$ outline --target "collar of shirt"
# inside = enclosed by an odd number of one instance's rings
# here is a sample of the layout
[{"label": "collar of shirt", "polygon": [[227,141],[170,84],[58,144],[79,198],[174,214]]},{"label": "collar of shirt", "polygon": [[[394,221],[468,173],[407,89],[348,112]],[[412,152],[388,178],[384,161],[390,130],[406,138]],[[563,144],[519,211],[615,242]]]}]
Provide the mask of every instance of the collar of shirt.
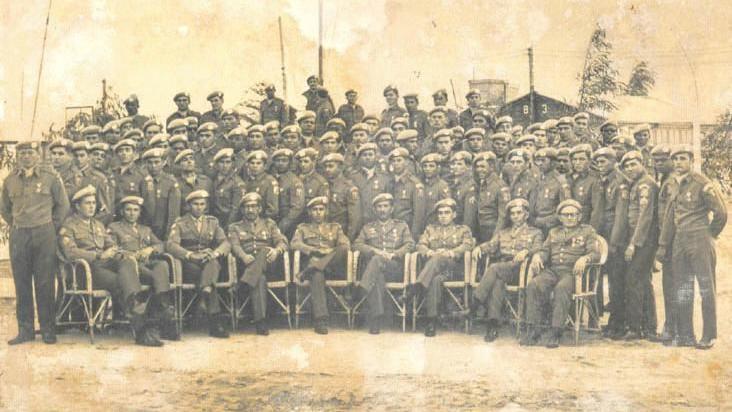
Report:
[{"label": "collar of shirt", "polygon": [[361,168],[365,171],[367,179],[371,179],[374,175],[376,170],[376,168],[374,167],[370,169],[366,168],[367,167],[363,167]]},{"label": "collar of shirt", "polygon": [[682,184],[686,178],[689,174],[690,173],[686,173],[682,175],[678,175],[674,176],[674,177],[678,183],[678,184]]},{"label": "collar of shirt", "polygon": [[36,173],[36,166],[34,166],[30,168],[18,168],[18,174],[23,177],[25,178],[29,178],[35,175]]}]

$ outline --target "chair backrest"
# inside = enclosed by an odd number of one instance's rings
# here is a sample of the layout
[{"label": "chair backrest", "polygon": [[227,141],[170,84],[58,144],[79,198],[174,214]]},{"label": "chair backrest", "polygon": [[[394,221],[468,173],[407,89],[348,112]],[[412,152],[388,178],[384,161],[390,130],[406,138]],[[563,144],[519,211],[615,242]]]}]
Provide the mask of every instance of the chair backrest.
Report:
[{"label": "chair backrest", "polygon": [[608,246],[607,242],[602,236],[598,235],[597,234],[598,247],[599,245],[600,253],[600,259],[598,263],[599,265],[603,265],[606,263],[608,256]]}]

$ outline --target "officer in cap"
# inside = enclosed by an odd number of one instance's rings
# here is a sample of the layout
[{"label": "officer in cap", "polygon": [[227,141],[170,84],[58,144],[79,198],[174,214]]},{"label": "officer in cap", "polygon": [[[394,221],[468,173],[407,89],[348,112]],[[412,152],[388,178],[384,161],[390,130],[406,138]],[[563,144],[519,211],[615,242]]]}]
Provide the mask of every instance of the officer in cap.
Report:
[{"label": "officer in cap", "polygon": [[299,223],[302,216],[305,210],[305,195],[303,183],[297,175],[292,170],[292,166],[294,154],[291,150],[283,148],[273,151],[271,170],[273,176],[277,179],[279,190],[279,214],[278,225],[281,232],[286,236],[291,236]]},{"label": "officer in cap", "polygon": [[383,91],[383,95],[387,104],[387,108],[381,111],[380,121],[381,127],[390,127],[393,119],[398,117],[402,117],[406,114],[406,110],[399,105],[399,91],[395,85],[387,85]]},{"label": "officer in cap", "polygon": [[586,144],[590,144],[594,150],[598,149],[600,145],[597,138],[591,130],[590,131],[589,125],[590,115],[585,112],[578,112],[573,117],[574,123],[574,127],[573,131],[575,135],[579,140],[580,143]]},{"label": "officer in cap", "polygon": [[[441,156],[436,153],[428,153],[420,159],[420,167],[423,185],[424,201],[425,205],[432,205],[441,200],[451,197],[450,185],[440,176],[440,170]],[[436,223],[436,217],[431,208],[427,208],[424,221],[424,225]]]},{"label": "officer in cap", "polygon": [[[304,193],[304,200],[306,205],[311,200],[316,197],[328,197],[329,187],[328,182],[316,169],[316,165],[318,154],[317,150],[310,148],[306,148],[299,151],[295,154],[295,159],[297,163],[296,169],[299,177],[303,183]],[[305,218],[304,214],[300,220]]]},{"label": "officer in cap", "polygon": [[298,115],[297,122],[301,129],[303,139],[303,143],[304,147],[313,147],[316,143],[315,129],[316,123],[316,112],[308,110]]},{"label": "officer in cap", "polygon": [[558,139],[558,135],[557,124],[559,122],[555,119],[548,119],[542,123],[542,128],[545,132],[548,145],[555,147],[557,147],[559,142]]},{"label": "officer in cap", "polygon": [[199,119],[199,123],[203,124],[209,122],[216,123],[219,128],[223,128],[223,121],[222,117],[223,111],[224,94],[220,91],[213,91],[207,95],[206,99],[211,104],[211,110],[208,111],[202,114]]},{"label": "officer in cap", "polygon": [[117,166],[113,167],[110,179],[110,184],[114,189],[114,199],[121,199],[128,196],[140,196],[141,184],[146,174],[144,167],[139,166],[137,162],[137,154],[135,150],[137,145],[135,141],[130,139],[123,139],[113,146],[112,149],[117,160]]},{"label": "officer in cap", "polygon": [[475,127],[468,130],[465,134],[465,139],[462,145],[463,150],[467,151],[472,155],[476,155],[479,153],[486,151],[493,151],[491,146],[486,147],[485,142],[486,130],[481,127]]},{"label": "officer in cap", "polygon": [[318,87],[322,85],[322,82],[317,75],[312,75],[307,78],[306,82],[309,88],[301,94],[306,98],[306,110],[313,111],[317,109],[318,104],[318,100],[317,91]]},{"label": "officer in cap", "polygon": [[394,196],[393,207],[393,215],[395,219],[401,220],[407,223],[412,233],[421,233],[425,225],[426,209],[427,206],[424,201],[424,187],[420,180],[407,169],[407,161],[409,154],[405,148],[396,148],[389,154],[389,166],[393,176],[393,181],[392,192]]},{"label": "officer in cap", "polygon": [[141,155],[147,172],[141,183],[140,197],[144,198],[142,223],[150,227],[157,237],[161,239],[166,239],[173,222],[178,218],[180,211],[181,194],[178,183],[174,177],[163,171],[163,161],[164,151],[160,149],[149,149]]},{"label": "officer in cap", "polygon": [[476,234],[478,230],[477,225],[477,213],[476,184],[471,167],[473,158],[470,153],[464,151],[460,151],[451,155],[449,161],[451,176],[452,199],[456,202],[455,217],[456,222],[467,226]]},{"label": "officer in cap", "polygon": [[429,134],[430,130],[427,113],[423,110],[419,109],[419,99],[417,93],[408,93],[403,96],[405,106],[407,113],[408,124],[406,128],[418,131],[419,139],[423,139]]},{"label": "officer in cap", "polygon": [[374,141],[378,148],[377,157],[377,161],[381,165],[382,169],[386,171],[388,167],[388,156],[395,147],[394,136],[394,132],[391,128],[385,127],[377,131],[374,136]]},{"label": "officer in cap", "polygon": [[115,144],[120,137],[120,133],[118,123],[119,122],[115,120],[111,120],[104,125],[102,129],[103,140],[109,144]]},{"label": "officer in cap", "polygon": [[96,216],[99,219],[105,224],[111,222],[113,215],[113,207],[112,190],[110,187],[109,181],[105,175],[92,167],[90,153],[91,146],[85,141],[79,141],[72,144],[72,150],[76,163],[76,167],[73,188],[77,189],[91,185],[96,189],[97,202],[98,210]]},{"label": "officer in cap", "polygon": [[0,202],[0,214],[10,228],[9,248],[10,260],[15,289],[18,335],[8,342],[9,346],[35,340],[34,313],[34,300],[36,303],[42,337],[45,343],[52,344],[56,342],[55,327],[54,282],[54,274],[57,267],[56,247],[57,243],[56,233],[69,212],[69,200],[60,176],[51,168],[40,163],[40,146],[38,142],[21,142],[16,145],[16,166],[4,180]]},{"label": "officer in cap", "polygon": [[169,125],[173,120],[180,119],[185,119],[191,116],[196,117],[198,120],[202,115],[198,112],[189,109],[190,101],[190,95],[186,92],[179,92],[174,95],[173,100],[177,107],[177,110],[167,117],[166,121],[166,125]]},{"label": "officer in cap", "polygon": [[573,118],[568,116],[560,118],[557,122],[557,134],[558,134],[555,146],[558,147],[566,147],[571,149],[575,146],[580,143],[579,139],[577,137],[574,132],[574,127],[575,123]]},{"label": "officer in cap", "polygon": [[219,127],[215,122],[207,122],[200,125],[197,131],[199,145],[199,149],[196,153],[196,163],[202,173],[213,179],[215,172],[215,165],[213,158],[221,149],[229,147],[228,141],[225,141],[225,138],[218,138],[217,135]]},{"label": "officer in cap", "polygon": [[[198,172],[196,165],[193,149],[185,149],[176,155],[173,162],[178,173],[175,177],[178,183],[181,194],[181,199],[185,199],[191,192],[203,190],[211,194],[213,190],[213,182],[209,177]],[[188,213],[187,207],[187,203],[183,201],[180,206],[180,215],[182,216]]]},{"label": "officer in cap", "polygon": [[47,149],[49,153],[50,160],[54,170],[58,173],[61,178],[67,193],[74,192],[76,183],[75,181],[76,169],[71,153],[72,141],[64,138],[53,140],[48,144]]},{"label": "officer in cap", "polygon": [[281,138],[279,146],[281,148],[289,149],[295,153],[301,149],[305,147],[303,143],[301,128],[297,125],[289,125],[282,128],[281,133]]},{"label": "officer in cap", "polygon": [[557,226],[559,222],[555,212],[558,205],[565,200],[571,198],[571,189],[564,175],[560,174],[555,170],[557,151],[553,148],[544,148],[536,151],[533,160],[540,174],[533,191],[531,191],[528,198],[529,202],[529,211],[532,225],[542,230],[545,237],[551,228]]},{"label": "officer in cap", "polygon": [[262,198],[263,216],[273,219],[277,219],[279,215],[279,185],[277,179],[267,172],[266,167],[267,161],[269,157],[265,151],[258,150],[249,153],[247,159],[246,167],[241,171],[240,176],[244,184],[244,193],[257,192]]},{"label": "officer in cap", "polygon": [[530,154],[524,149],[517,148],[510,151],[506,156],[506,161],[503,172],[504,176],[509,178],[509,185],[512,199],[519,198],[523,198],[528,200],[530,194],[536,186],[537,182],[537,177],[533,172],[530,161]]},{"label": "officer in cap", "polygon": [[345,92],[346,103],[340,106],[337,111],[336,116],[344,121],[347,130],[350,130],[353,125],[361,122],[365,114],[363,107],[357,103],[358,99],[358,94],[355,89],[350,89]]},{"label": "officer in cap", "polygon": [[385,312],[385,298],[387,282],[400,281],[403,277],[405,255],[414,249],[414,241],[407,224],[402,220],[391,218],[394,206],[394,197],[388,193],[380,193],[372,198],[372,206],[376,220],[365,224],[354,243],[354,250],[359,251],[364,262],[362,275],[355,281],[368,305],[368,322],[370,334],[379,334],[381,320]]},{"label": "officer in cap", "polygon": [[[109,170],[109,160],[107,156],[110,148],[108,144],[99,142],[90,146],[91,165],[93,169],[100,173],[106,177]],[[110,189],[110,193],[114,193],[114,191],[109,181]]]},{"label": "officer in cap", "polygon": [[267,277],[276,274],[281,266],[281,257],[288,251],[287,240],[281,232],[274,220],[262,217],[261,196],[256,193],[248,193],[242,197],[240,206],[242,219],[228,226],[227,232],[231,247],[231,252],[237,261],[240,288],[239,293],[244,295],[248,293],[251,299],[253,315],[257,335],[265,336],[269,334],[269,329],[266,318],[268,300]]},{"label": "officer in cap", "polygon": [[329,184],[328,213],[328,219],[332,222],[338,223],[347,235],[349,239],[355,239],[362,225],[362,217],[360,195],[358,189],[351,180],[343,175],[343,167],[344,159],[342,155],[337,153],[330,153],[322,158],[323,170],[323,174]]},{"label": "officer in cap", "polygon": [[166,245],[166,251],[181,261],[183,283],[196,283],[199,302],[208,317],[209,336],[219,338],[228,338],[229,334],[224,328],[219,318],[220,306],[216,286],[221,271],[220,258],[229,254],[230,246],[224,231],[215,217],[205,213],[208,206],[208,193],[202,190],[190,193],[185,200],[188,205],[189,213],[177,219],[171,227]]}]

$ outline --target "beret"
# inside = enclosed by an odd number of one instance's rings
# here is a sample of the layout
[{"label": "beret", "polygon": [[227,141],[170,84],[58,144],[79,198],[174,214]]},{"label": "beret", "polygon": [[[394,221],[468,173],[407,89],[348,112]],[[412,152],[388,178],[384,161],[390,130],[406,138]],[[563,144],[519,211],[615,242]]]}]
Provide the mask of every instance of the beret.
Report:
[{"label": "beret", "polygon": [[670,156],[671,152],[671,148],[667,145],[663,144],[657,144],[651,151],[651,155],[654,156],[662,157],[666,157]]},{"label": "beret", "polygon": [[350,132],[351,134],[355,132],[356,131],[360,131],[369,132],[369,130],[368,125],[367,125],[364,123],[356,123],[351,127]]},{"label": "beret", "polygon": [[327,206],[328,202],[328,198],[325,196],[317,196],[319,197],[315,197],[308,202],[306,206],[309,208],[319,205]]},{"label": "beret", "polygon": [[472,89],[466,94],[466,98],[470,98],[471,96],[476,95],[480,96],[480,91],[477,89]]},{"label": "beret", "polygon": [[526,210],[530,209],[529,208],[529,203],[526,199],[522,198],[515,198],[507,203],[505,207],[505,211],[510,211],[511,208],[516,207],[521,207]]},{"label": "beret", "polygon": [[574,124],[574,119],[571,117],[567,116],[559,118],[556,125],[557,126],[564,125],[568,125],[573,126]]},{"label": "beret", "polygon": [[261,200],[262,200],[261,195],[260,195],[256,192],[249,192],[244,195],[241,200],[240,204],[243,205],[251,203],[260,204]]},{"label": "beret", "polygon": [[417,130],[411,129],[405,129],[397,134],[396,139],[396,141],[403,141],[418,138],[419,134]]},{"label": "beret", "polygon": [[404,126],[408,126],[408,119],[405,117],[403,117],[399,116],[401,117],[396,117],[391,121],[390,126],[391,127],[393,128],[394,125],[399,124],[403,124]]},{"label": "beret", "polygon": [[472,114],[472,118],[474,118],[480,116],[486,119],[487,119],[490,117],[490,113],[487,111],[483,110],[479,110]]},{"label": "beret", "polygon": [[134,128],[127,131],[122,137],[124,139],[132,138],[135,137],[142,138],[143,134],[141,130],[139,129]]},{"label": "beret", "polygon": [[219,91],[214,91],[207,95],[206,99],[209,101],[216,97],[223,99],[223,92]]},{"label": "beret", "polygon": [[346,127],[346,123],[341,119],[336,117],[329,119],[328,122],[326,124],[326,128],[337,125],[342,127],[344,128]]},{"label": "beret", "polygon": [[532,133],[537,130],[541,130],[542,126],[542,123],[534,123],[530,125],[525,129],[527,133]]},{"label": "beret", "polygon": [[134,204],[141,207],[143,205],[144,201],[145,200],[141,197],[137,196],[125,196],[118,202],[120,206],[128,203]]},{"label": "beret", "polygon": [[154,146],[157,144],[163,143],[167,143],[170,136],[166,133],[158,133],[151,138],[149,142],[149,146]]},{"label": "beret", "polygon": [[301,128],[297,125],[292,124],[294,125],[288,125],[281,129],[281,134],[294,133],[300,135],[301,133]]},{"label": "beret", "polygon": [[[59,139],[53,140],[49,143],[48,148],[50,150],[57,147],[61,147],[67,150],[69,150],[71,146],[73,143],[70,139],[61,138]],[[21,144],[16,145],[16,149],[20,148]]]},{"label": "beret", "polygon": [[521,134],[523,131],[523,126],[519,125],[518,125],[511,127],[511,134],[515,136]]},{"label": "beret", "polygon": [[624,154],[620,162],[621,165],[623,165],[627,162],[633,160],[637,160],[642,163],[643,163],[643,154],[636,150],[631,150]]},{"label": "beret", "polygon": [[90,149],[90,144],[86,141],[77,141],[72,144],[72,151],[76,151],[80,150],[89,151]]},{"label": "beret", "polygon": [[87,186],[82,188],[75,192],[73,196],[72,197],[72,202],[75,202],[89,196],[96,196],[96,190],[94,186],[90,185]]},{"label": "beret", "polygon": [[563,201],[557,206],[556,213],[560,214],[563,209],[567,207],[573,207],[577,209],[580,213],[582,210],[582,205],[577,201],[573,199],[567,199]]},{"label": "beret", "polygon": [[161,126],[157,121],[153,119],[150,119],[143,123],[143,124],[141,128],[145,132],[147,128],[154,125]]},{"label": "beret", "polygon": [[330,162],[336,162],[343,163],[344,161],[344,156],[339,153],[330,153],[326,155],[321,159],[322,164],[323,163]]},{"label": "beret", "polygon": [[305,119],[310,118],[315,119],[316,117],[316,113],[308,110],[303,112],[297,117],[297,122],[299,122]]},{"label": "beret", "polygon": [[291,149],[285,148],[281,148],[274,151],[271,156],[273,159],[279,156],[284,156],[290,158],[292,158],[294,153]]},{"label": "beret", "polygon": [[115,151],[116,152],[119,148],[124,147],[129,147],[133,149],[134,150],[137,146],[137,142],[131,139],[122,139],[112,147],[113,151]]},{"label": "beret", "polygon": [[613,120],[607,120],[600,125],[599,130],[602,131],[605,127],[609,126],[613,126],[616,128],[618,128],[619,127],[617,122]]},{"label": "beret", "polygon": [[213,160],[214,163],[221,159],[225,157],[229,158],[233,157],[234,152],[232,148],[223,148],[219,150],[218,150],[216,154],[214,155]]},{"label": "beret", "polygon": [[610,147],[603,147],[593,152],[592,157],[593,161],[594,160],[600,157],[605,157],[609,159],[616,160],[617,160],[617,152],[613,149]]},{"label": "beret", "polygon": [[365,115],[362,119],[362,123],[363,121],[364,123],[368,120],[374,120],[378,122],[380,121],[379,117],[377,115],[371,114],[367,114],[369,115]]},{"label": "beret", "polygon": [[440,163],[442,159],[442,158],[439,154],[435,153],[429,153],[425,155],[420,159],[420,164],[421,164],[429,162]]},{"label": "beret", "polygon": [[542,123],[541,128],[544,130],[552,129],[557,127],[558,121],[555,119],[549,119]]},{"label": "beret", "polygon": [[562,147],[557,149],[557,158],[562,157],[569,157],[570,152],[568,147]]},{"label": "beret", "polygon": [[188,121],[185,119],[175,119],[168,123],[166,130],[171,131],[177,128],[182,128],[180,127],[187,128],[188,126]]},{"label": "beret", "polygon": [[632,141],[630,137],[623,135],[617,135],[611,139],[611,143],[615,143],[627,145],[634,145],[634,142]]},{"label": "beret", "polygon": [[316,75],[311,75],[305,80],[308,82],[312,80],[319,80],[318,76]]},{"label": "beret", "polygon": [[185,200],[187,203],[197,199],[206,199],[209,197],[209,193],[205,190],[195,190],[186,196]]},{"label": "beret", "polygon": [[101,128],[97,125],[91,125],[84,127],[81,131],[81,135],[84,136],[91,134],[98,134],[101,132]]},{"label": "beret", "polygon": [[102,133],[106,133],[111,131],[115,131],[117,130],[119,126],[117,121],[113,120],[108,122],[104,125],[102,129]]},{"label": "beret", "polygon": [[266,152],[262,150],[256,150],[247,154],[247,162],[251,161],[252,159],[256,159],[260,160],[265,161],[269,158]]},{"label": "beret", "polygon": [[643,131],[649,131],[650,133],[651,127],[648,123],[644,123],[635,127],[633,131],[633,135],[637,134]]},{"label": "beret", "polygon": [[92,144],[90,147],[90,151],[101,151],[106,152],[109,150],[109,146],[107,143],[101,142],[97,142],[99,143]]},{"label": "beret", "polygon": [[154,157],[162,158],[165,154],[165,150],[160,148],[153,148],[145,151],[142,156],[142,160],[145,160]]},{"label": "beret", "polygon": [[391,137],[393,137],[393,130],[390,128],[385,127],[376,131],[376,132],[374,135],[374,139],[376,139],[380,136],[384,134],[388,134]]},{"label": "beret", "polygon": [[409,152],[405,148],[401,147],[398,147],[394,149],[388,154],[388,158],[390,159],[394,157],[403,157],[405,158],[409,156]]},{"label": "beret", "polygon": [[472,154],[466,151],[459,151],[457,152],[452,154],[450,158],[451,161],[459,160],[463,160],[467,163],[471,163],[473,158]]},{"label": "beret", "polygon": [[385,87],[383,91],[383,95],[386,95],[387,93],[387,92],[391,91],[395,92],[398,96],[398,90],[396,86],[392,84],[390,84]]},{"label": "beret", "polygon": [[231,137],[236,136],[241,136],[246,137],[248,134],[246,128],[242,126],[238,126],[230,130],[226,135],[226,137],[230,139]]},{"label": "beret", "polygon": [[186,157],[189,156],[193,156],[195,152],[191,149],[185,149],[178,153],[174,159],[174,164],[177,164]]},{"label": "beret", "polygon": [[132,94],[124,100],[123,103],[126,103],[139,102],[139,100],[136,94]]},{"label": "beret", "polygon": [[412,92],[410,92],[403,95],[403,97],[404,99],[409,98],[418,98],[418,93]]},{"label": "beret", "polygon": [[347,95],[352,94],[357,94],[357,91],[353,89],[349,89],[347,90],[346,90],[344,94],[347,96]]},{"label": "beret", "polygon": [[179,92],[175,94],[173,98],[174,101],[181,97],[184,97],[190,100],[190,96],[189,93],[185,92]]},{"label": "beret", "polygon": [[172,136],[169,140],[169,144],[172,145],[176,143],[182,142],[186,144],[188,143],[188,139],[186,135],[181,134],[177,134]]},{"label": "beret", "polygon": [[38,142],[32,141],[34,142],[21,142],[16,145],[16,151],[27,149],[38,150],[40,146]]},{"label": "beret", "polygon": [[509,116],[505,115],[507,116],[502,116],[497,119],[496,122],[496,127],[504,123],[513,123],[513,119]]},{"label": "beret", "polygon": [[374,206],[378,203],[386,201],[391,202],[393,202],[394,198],[392,197],[394,196],[389,193],[380,193],[373,198],[372,203]]},{"label": "beret", "polygon": [[274,84],[270,83],[268,83],[267,85],[266,83],[264,90],[274,90],[276,89]]},{"label": "beret", "polygon": [[584,112],[578,112],[573,116],[573,120],[584,119],[590,120],[589,119],[590,117],[588,113]]},{"label": "beret", "polygon": [[437,140],[439,137],[443,137],[446,136],[451,138],[453,137],[453,133],[452,129],[439,129],[433,136],[433,140]]},{"label": "beret", "polygon": [[212,132],[217,130],[218,129],[218,125],[216,123],[212,122],[206,122],[199,126],[197,130],[197,133],[201,133],[203,131],[210,131]]},{"label": "beret", "polygon": [[517,139],[515,143],[517,145],[521,145],[522,143],[529,142],[535,143],[536,142],[536,138],[537,137],[532,134],[525,134]]},{"label": "beret", "polygon": [[519,156],[523,158],[524,160],[528,160],[529,155],[527,151],[525,149],[519,148],[515,148],[511,150],[510,150],[506,156],[507,161],[514,157]]},{"label": "beret", "polygon": [[194,116],[189,116],[184,119],[188,126],[197,125],[198,125],[199,121],[198,117]]},{"label": "beret", "polygon": [[322,142],[327,140],[334,139],[338,141],[340,141],[340,136],[338,132],[334,131],[328,131],[324,133],[320,137],[319,141]]},{"label": "beret", "polygon": [[571,148],[570,151],[570,156],[573,156],[574,154],[581,153],[586,153],[590,158],[592,154],[592,146],[588,144],[578,144]]},{"label": "beret", "polygon": [[479,135],[482,137],[486,136],[485,135],[485,129],[477,127],[469,129],[464,135],[467,139],[468,138],[472,135]]},{"label": "beret", "polygon": [[356,149],[356,153],[357,157],[361,155],[361,153],[365,151],[370,150],[376,151],[378,148],[376,144],[371,142],[370,142],[363,144]]},{"label": "beret", "polygon": [[226,116],[231,116],[237,118],[238,118],[239,114],[233,109],[229,108],[224,110],[221,115],[222,118]]},{"label": "beret", "polygon": [[460,126],[456,126],[451,129],[453,134],[454,135],[459,133],[460,135],[464,135],[465,131],[466,130],[462,127]]},{"label": "beret", "polygon": [[434,206],[434,210],[438,210],[440,208],[445,207],[449,207],[453,210],[455,210],[457,206],[456,201],[451,198],[446,198],[436,202]]},{"label": "beret", "polygon": [[429,115],[431,116],[433,113],[440,112],[446,115],[447,115],[448,111],[444,106],[437,106],[430,110]]},{"label": "beret", "polygon": [[504,142],[508,142],[511,138],[512,137],[508,134],[504,132],[499,132],[491,135],[490,138],[492,141],[499,140],[503,140]]},{"label": "beret", "polygon": [[670,151],[670,156],[673,157],[679,154],[686,153],[690,154],[692,157],[694,153],[692,146],[687,144],[680,144],[672,147]]},{"label": "beret", "polygon": [[272,120],[264,124],[263,127],[265,131],[268,131],[272,129],[279,129],[280,125],[280,122],[276,120]]},{"label": "beret", "polygon": [[537,150],[534,154],[534,159],[539,158],[546,158],[553,159],[553,160],[557,158],[558,152],[555,148],[551,147],[545,147]]},{"label": "beret", "polygon": [[493,152],[489,151],[483,151],[485,152],[480,152],[476,154],[473,160],[473,164],[475,164],[479,161],[483,160],[490,161],[494,161],[497,159],[495,154]]},{"label": "beret", "polygon": [[248,134],[255,133],[260,133],[264,134],[266,130],[265,129],[263,125],[255,124],[253,125],[251,125],[247,130]]},{"label": "beret", "polygon": [[439,89],[432,94],[433,97],[441,95],[443,95],[447,96],[447,92],[446,89],[442,88],[444,89]]},{"label": "beret", "polygon": [[295,159],[300,159],[305,157],[309,157],[313,159],[317,158],[318,154],[317,150],[313,148],[303,148],[298,151],[295,155]]},{"label": "beret", "polygon": [[126,124],[131,124],[132,122],[132,118],[130,117],[125,117],[118,120],[118,122],[119,126],[121,127]]}]

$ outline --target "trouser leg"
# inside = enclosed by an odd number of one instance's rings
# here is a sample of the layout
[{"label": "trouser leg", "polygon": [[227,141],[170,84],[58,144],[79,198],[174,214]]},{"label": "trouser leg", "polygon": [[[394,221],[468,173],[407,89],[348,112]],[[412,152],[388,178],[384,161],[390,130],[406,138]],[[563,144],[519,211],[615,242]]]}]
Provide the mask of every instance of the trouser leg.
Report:
[{"label": "trouser leg", "polygon": [[55,229],[52,224],[48,224],[32,229],[32,249],[28,252],[32,254],[34,285],[37,309],[40,327],[42,331],[52,331],[55,324],[55,301],[54,292],[55,279],[54,275],[58,264],[56,253],[57,242]]},{"label": "trouser leg", "polygon": [[318,321],[323,319],[327,319],[329,315],[327,306],[326,291],[325,276],[323,272],[319,270],[315,270],[310,277],[310,293],[311,307],[313,316],[313,320]]},{"label": "trouser leg", "polygon": [[439,274],[432,277],[429,285],[426,290],[425,299],[426,318],[435,318],[438,316],[440,307],[442,302],[443,288],[443,283],[447,280],[447,276],[443,274]]},{"label": "trouser leg", "polygon": [[692,261],[697,269],[696,277],[699,285],[702,305],[703,333],[702,337],[708,339],[717,339],[716,301],[716,255],[714,241],[712,237],[706,233],[702,233],[693,244],[694,252],[694,258]]},{"label": "trouser leg", "polygon": [[575,277],[571,274],[561,274],[559,281],[554,288],[553,292],[554,296],[553,303],[553,310],[551,327],[555,328],[559,328],[563,327],[568,317],[572,302],[572,295],[575,288]]},{"label": "trouser leg", "polygon": [[546,308],[550,294],[555,285],[559,282],[559,278],[554,272],[549,269],[545,269],[540,273],[528,282],[526,293],[527,297],[527,323],[535,325],[539,325],[544,323],[544,308]]},{"label": "trouser leg", "polygon": [[608,321],[608,326],[612,329],[621,331],[625,329],[625,284],[626,270],[627,266],[622,255],[616,254],[609,257],[606,265],[609,283],[609,298],[611,305],[609,309],[610,313]]},{"label": "trouser leg", "polygon": [[651,273],[655,250],[654,245],[646,245],[637,249],[632,259],[629,263],[625,282],[626,308],[626,321],[630,329],[636,332],[640,332],[644,329],[648,295],[652,290],[651,279]]},{"label": "trouser leg", "polygon": [[34,334],[35,328],[34,324],[35,320],[33,301],[33,286],[32,261],[33,259],[31,245],[31,229],[11,229],[9,243],[11,266],[15,288],[16,304],[16,316],[19,332],[29,334]]},{"label": "trouser leg", "polygon": [[138,267],[141,281],[145,284],[151,285],[153,292],[156,294],[164,293],[170,290],[170,279],[169,270],[167,262],[159,260],[153,260],[143,264],[139,264]]},{"label": "trouser leg", "polygon": [[258,278],[256,283],[253,288],[250,289],[250,293],[253,310],[254,321],[258,322],[266,318],[267,301],[267,281],[266,276],[263,275]]},{"label": "trouser leg", "polygon": [[417,283],[421,285],[426,290],[432,283],[433,277],[446,272],[452,265],[454,260],[447,257],[439,257],[435,256],[428,259],[424,266],[421,270],[417,278]]},{"label": "trouser leg", "polygon": [[676,322],[674,318],[673,301],[673,268],[670,262],[662,265],[662,284],[664,303],[664,333],[669,336],[676,336]]},{"label": "trouser leg", "polygon": [[695,263],[691,259],[690,246],[685,243],[691,239],[684,239],[684,235],[677,234],[673,244],[672,260],[674,280],[675,298],[674,302],[678,336],[683,339],[687,339],[694,338],[693,315],[693,301],[695,285],[694,284]]}]

